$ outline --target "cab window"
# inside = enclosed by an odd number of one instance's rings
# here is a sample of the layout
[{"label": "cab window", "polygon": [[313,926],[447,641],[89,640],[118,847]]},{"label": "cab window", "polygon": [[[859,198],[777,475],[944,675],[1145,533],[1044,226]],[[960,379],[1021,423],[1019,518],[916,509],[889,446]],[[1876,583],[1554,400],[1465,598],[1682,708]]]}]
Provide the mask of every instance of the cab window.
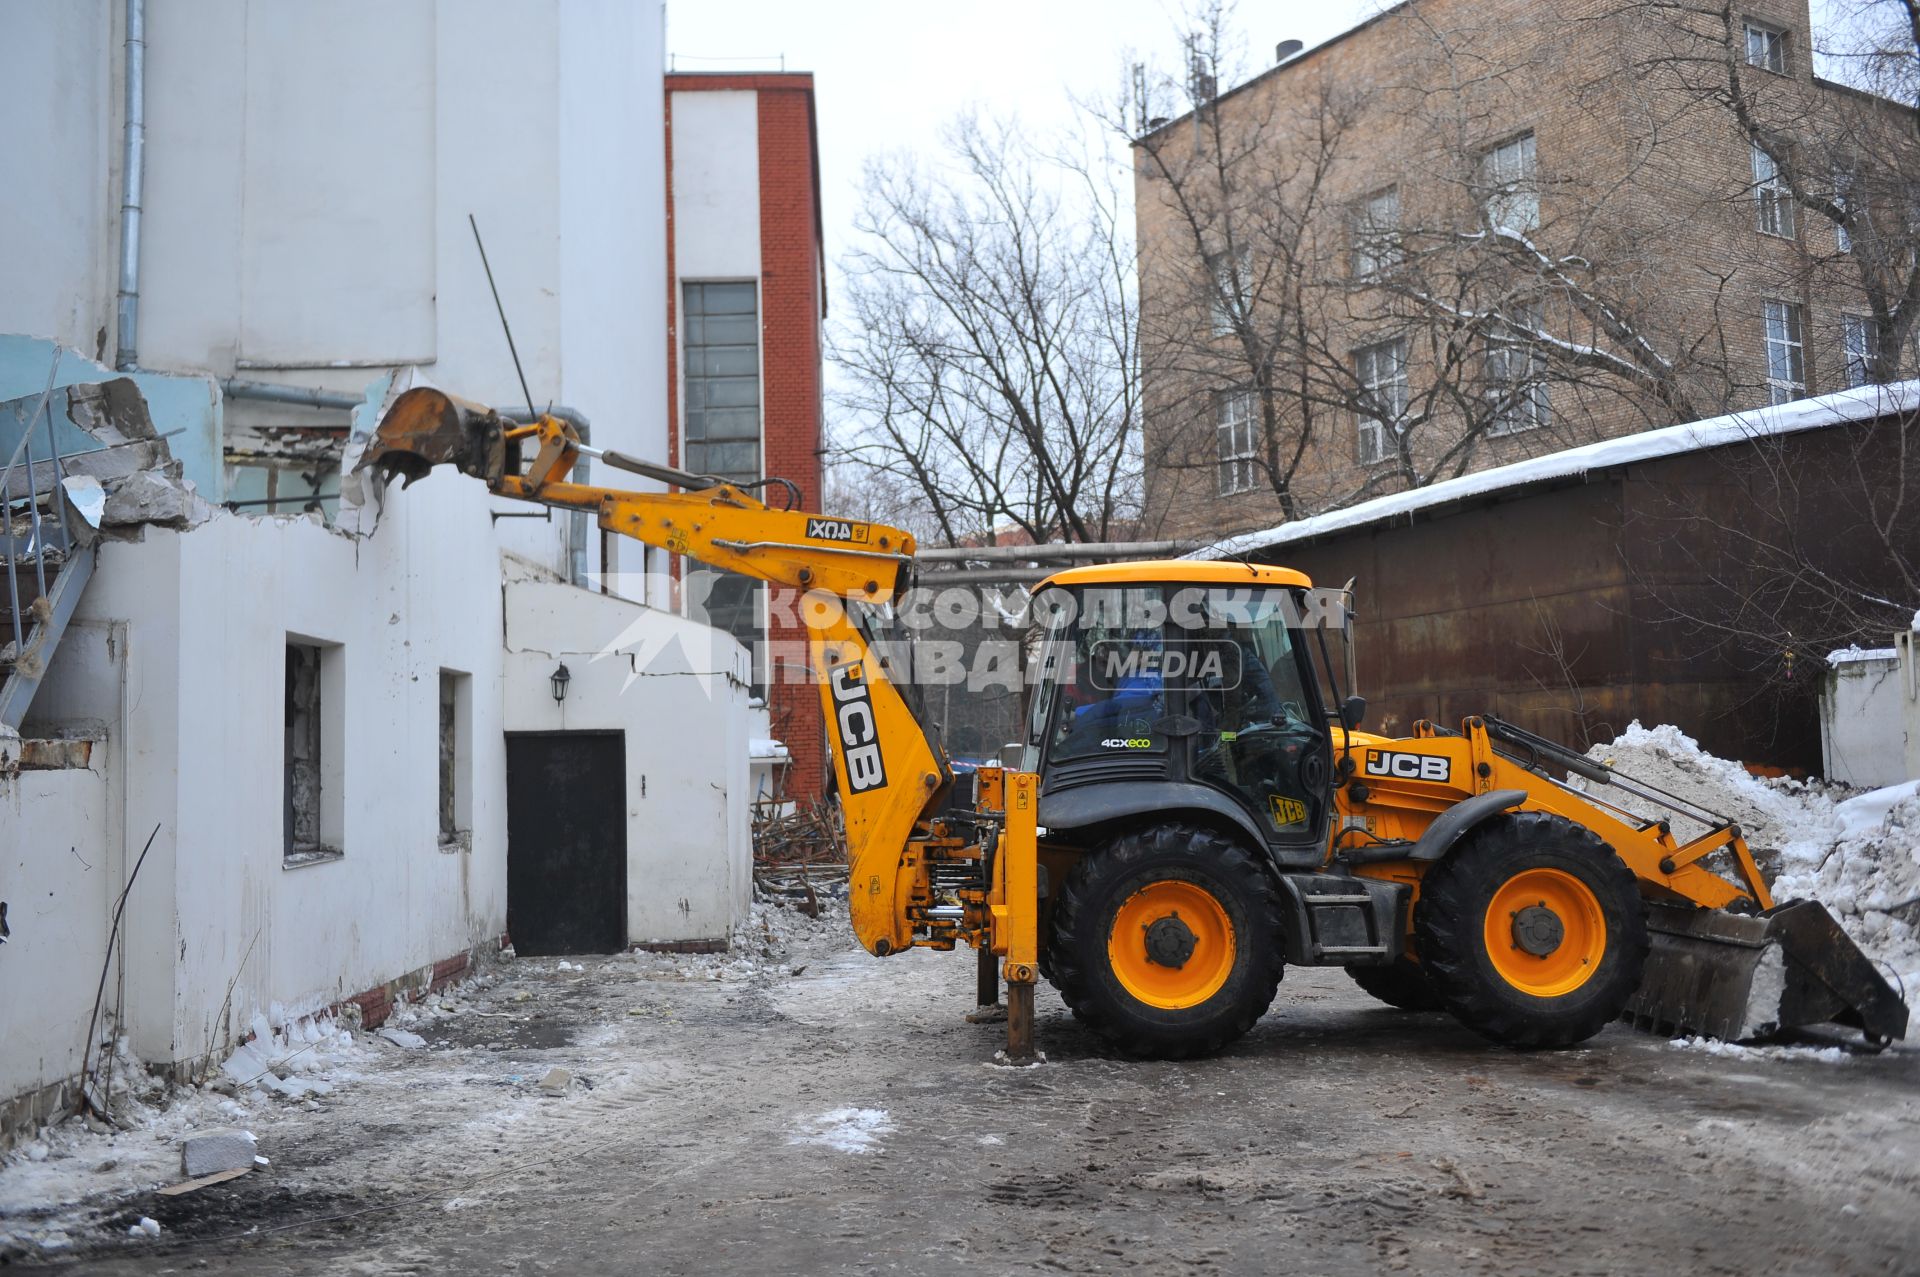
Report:
[{"label": "cab window", "polygon": [[1049,651],[1056,663],[1048,672],[1055,702],[1046,747],[1048,763],[1160,751],[1166,748],[1165,608],[1159,586],[1085,590],[1076,595],[1072,618],[1061,629],[1059,643]]}]

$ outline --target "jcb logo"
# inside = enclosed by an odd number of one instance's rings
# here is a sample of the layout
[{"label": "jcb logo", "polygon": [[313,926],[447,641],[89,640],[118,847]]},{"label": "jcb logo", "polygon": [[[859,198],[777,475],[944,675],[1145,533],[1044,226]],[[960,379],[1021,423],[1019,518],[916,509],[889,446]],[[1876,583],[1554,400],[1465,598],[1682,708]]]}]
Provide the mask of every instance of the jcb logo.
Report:
[{"label": "jcb logo", "polygon": [[1365,769],[1369,775],[1426,781],[1445,782],[1450,779],[1451,761],[1449,757],[1373,750],[1368,752]]},{"label": "jcb logo", "polygon": [[809,539],[865,543],[869,538],[870,525],[825,517],[808,517],[805,534]]},{"label": "jcb logo", "polygon": [[870,693],[863,666],[858,661],[831,668],[829,678],[836,709],[836,720],[850,793],[856,794],[887,785]]}]

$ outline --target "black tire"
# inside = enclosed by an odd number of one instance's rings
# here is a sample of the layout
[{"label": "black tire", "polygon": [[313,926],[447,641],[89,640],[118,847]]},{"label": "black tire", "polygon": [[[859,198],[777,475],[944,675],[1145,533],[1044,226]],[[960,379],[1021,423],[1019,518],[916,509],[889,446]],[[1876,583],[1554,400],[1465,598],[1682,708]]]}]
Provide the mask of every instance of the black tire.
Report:
[{"label": "black tire", "polygon": [[1401,957],[1391,964],[1383,966],[1347,966],[1345,971],[1363,991],[1383,1003],[1402,1010],[1420,1012],[1442,1010],[1442,1005],[1422,967],[1409,958]]},{"label": "black tire", "polygon": [[[1139,1058],[1179,1059],[1214,1053],[1246,1033],[1272,1003],[1282,974],[1281,921],[1275,887],[1268,870],[1242,845],[1209,829],[1170,822],[1121,835],[1080,860],[1064,882],[1054,909],[1050,952],[1051,979],[1074,1014],[1120,1052]],[[1158,1007],[1131,994],[1114,969],[1109,947],[1117,915],[1140,891],[1156,883],[1189,884],[1209,894],[1231,924],[1230,968],[1218,989],[1193,1006]]]},{"label": "black tire", "polygon": [[[1547,813],[1523,812],[1494,818],[1475,828],[1424,877],[1415,916],[1416,937],[1423,967],[1442,1006],[1473,1030],[1503,1045],[1525,1049],[1563,1047],[1589,1039],[1618,1016],[1640,983],[1649,946],[1643,906],[1633,875],[1601,838],[1571,821]],[[1597,910],[1603,944],[1597,963],[1577,987],[1545,997],[1517,986],[1500,973],[1489,950],[1485,923],[1498,893],[1518,875],[1531,870],[1555,870],[1583,884]],[[1524,938],[1516,929],[1511,949],[1499,959],[1511,963]]]}]

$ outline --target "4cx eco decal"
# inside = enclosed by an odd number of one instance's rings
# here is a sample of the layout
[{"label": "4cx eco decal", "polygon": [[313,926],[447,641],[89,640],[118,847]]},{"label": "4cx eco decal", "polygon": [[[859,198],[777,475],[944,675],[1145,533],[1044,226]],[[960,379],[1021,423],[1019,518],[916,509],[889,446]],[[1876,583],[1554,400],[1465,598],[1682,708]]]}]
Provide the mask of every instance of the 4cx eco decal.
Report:
[{"label": "4cx eco decal", "polygon": [[845,765],[849,794],[857,794],[885,786],[887,782],[870,692],[863,665],[856,661],[832,667],[829,676],[835,707],[835,719]]},{"label": "4cx eco decal", "polygon": [[870,524],[825,517],[808,516],[805,535],[810,539],[843,542],[865,543],[869,540]]},{"label": "4cx eco decal", "polygon": [[1451,758],[1443,755],[1433,755],[1377,750],[1368,750],[1364,772],[1373,776],[1436,782],[1448,782],[1451,775]]}]

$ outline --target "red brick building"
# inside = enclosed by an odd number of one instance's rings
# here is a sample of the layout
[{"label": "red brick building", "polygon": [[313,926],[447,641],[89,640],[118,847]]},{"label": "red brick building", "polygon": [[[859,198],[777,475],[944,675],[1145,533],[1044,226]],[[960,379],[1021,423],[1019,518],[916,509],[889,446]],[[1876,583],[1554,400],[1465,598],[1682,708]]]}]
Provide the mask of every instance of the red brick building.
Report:
[{"label": "red brick building", "polygon": [[[821,496],[822,324],[826,303],[813,76],[809,73],[673,73],[665,77],[668,217],[668,432],[670,465],[747,482],[779,476],[797,485],[800,505],[817,509]],[[697,607],[756,651],[755,677],[768,699],[771,733],[791,751],[788,795],[807,799],[825,792],[829,771],[817,690],[806,678],[805,632],[790,598],[738,577],[683,565],[683,606]]]}]

